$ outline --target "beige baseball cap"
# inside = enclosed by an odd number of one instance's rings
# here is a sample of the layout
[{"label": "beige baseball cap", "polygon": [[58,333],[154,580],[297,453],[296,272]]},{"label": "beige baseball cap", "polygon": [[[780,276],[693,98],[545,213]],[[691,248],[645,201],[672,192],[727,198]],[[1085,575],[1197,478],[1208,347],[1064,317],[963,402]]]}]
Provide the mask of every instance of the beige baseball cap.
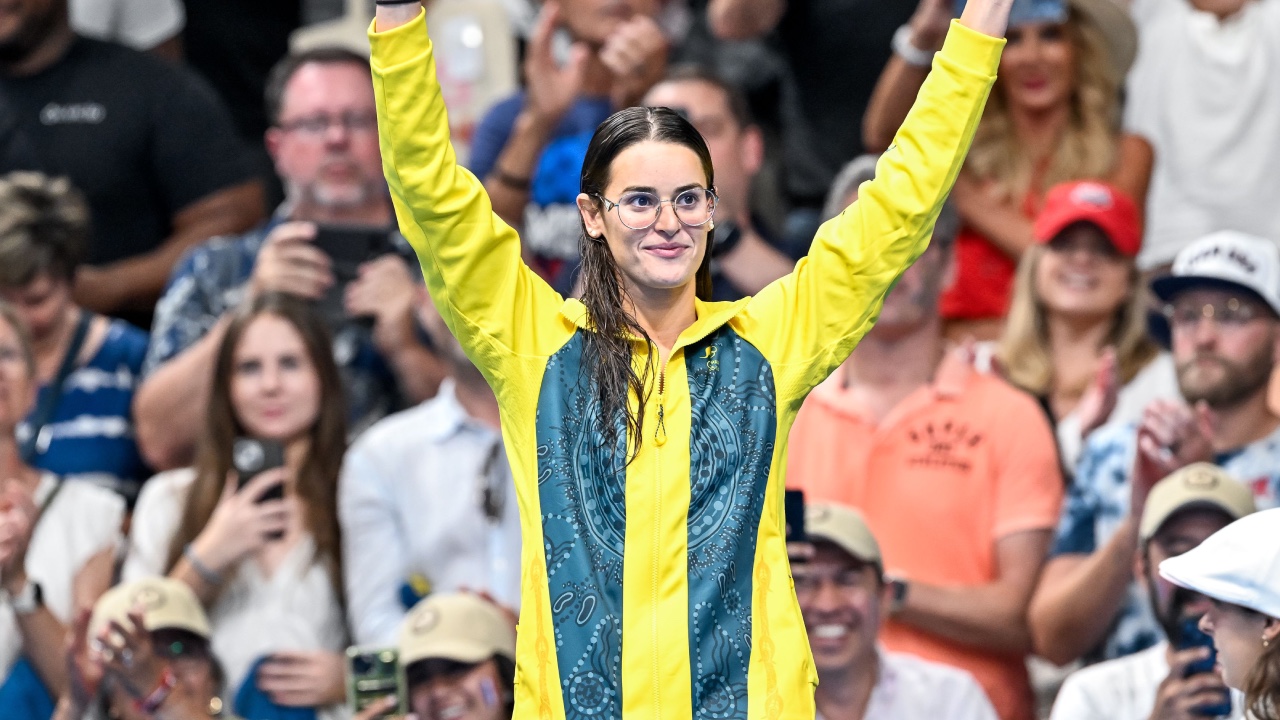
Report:
[{"label": "beige baseball cap", "polygon": [[94,606],[89,629],[91,637],[97,636],[108,627],[109,622],[113,620],[125,627],[129,627],[128,614],[137,606],[142,606],[144,624],[147,630],[175,629],[188,631],[207,640],[212,636],[207,614],[192,590],[184,582],[164,577],[153,577],[114,587],[102,595]]},{"label": "beige baseball cap", "polygon": [[515,631],[506,615],[495,604],[467,592],[429,596],[417,604],[406,617],[401,628],[399,646],[400,662],[403,668],[421,660],[442,659],[463,663],[479,663],[495,655],[501,655],[515,660]]},{"label": "beige baseball cap", "polygon": [[805,520],[806,524],[805,533],[810,539],[830,541],[859,560],[882,566],[882,557],[879,545],[860,513],[850,507],[832,503],[812,503],[806,505]]},{"label": "beige baseball cap", "polygon": [[1252,514],[1256,509],[1254,498],[1250,490],[1219,467],[1208,463],[1196,463],[1178,470],[1156,484],[1150,492],[1139,525],[1140,539],[1145,542],[1155,535],[1164,523],[1177,512],[1195,507],[1219,509],[1233,520]]}]

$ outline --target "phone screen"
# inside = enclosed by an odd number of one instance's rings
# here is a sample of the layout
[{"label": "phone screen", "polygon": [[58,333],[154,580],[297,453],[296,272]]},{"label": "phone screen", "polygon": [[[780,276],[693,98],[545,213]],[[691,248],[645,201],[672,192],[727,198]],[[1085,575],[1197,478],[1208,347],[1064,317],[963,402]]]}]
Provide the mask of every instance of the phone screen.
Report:
[{"label": "phone screen", "polygon": [[353,713],[359,713],[367,707],[390,695],[395,695],[399,700],[398,707],[376,717],[384,719],[407,712],[403,674],[400,670],[397,650],[391,649],[348,648],[347,661],[348,700]]},{"label": "phone screen", "polygon": [[346,286],[357,278],[360,265],[382,256],[396,252],[387,228],[358,226],[320,225],[312,244],[329,257],[335,283],[318,302],[318,310],[333,328],[347,320],[344,299]]},{"label": "phone screen", "polygon": [[[1200,674],[1214,672],[1216,664],[1216,651],[1212,637],[1202,631],[1199,626],[1199,617],[1185,618],[1181,623],[1175,645],[1176,649],[1181,650],[1199,647],[1209,648],[1209,656],[1188,666],[1185,676],[1189,677]],[[1215,718],[1231,715],[1232,710],[1232,701],[1229,692],[1224,689],[1219,702],[1209,705],[1198,706],[1192,711],[1199,716]]]},{"label": "phone screen", "polygon": [[807,536],[805,530],[805,503],[803,490],[785,490],[784,508],[786,527],[786,534],[785,539],[787,543],[807,542]]}]

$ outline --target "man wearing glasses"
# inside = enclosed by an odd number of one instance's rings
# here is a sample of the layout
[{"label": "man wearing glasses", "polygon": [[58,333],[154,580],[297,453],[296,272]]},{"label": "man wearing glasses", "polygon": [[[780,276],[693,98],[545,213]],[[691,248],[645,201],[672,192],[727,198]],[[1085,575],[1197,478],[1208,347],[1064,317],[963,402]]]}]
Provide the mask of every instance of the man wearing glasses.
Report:
[{"label": "man wearing glasses", "polygon": [[1087,441],[1064,510],[1053,553],[1032,602],[1030,620],[1039,653],[1062,664],[1083,655],[1088,661],[1126,656],[1156,644],[1162,637],[1160,626],[1132,580],[1139,523],[1149,490],[1158,480],[1194,462],[1212,462],[1249,486],[1260,510],[1280,503],[1280,420],[1267,403],[1268,385],[1280,348],[1280,247],[1275,242],[1227,230],[1203,238],[1179,252],[1170,275],[1153,281],[1152,290],[1164,304],[1154,323],[1156,334],[1168,340],[1176,365],[1182,402],[1157,401],[1148,406],[1141,423],[1114,424],[1097,430]]},{"label": "man wearing glasses", "polygon": [[269,223],[242,236],[215,239],[186,256],[176,268],[160,302],[134,407],[139,447],[155,469],[175,468],[189,461],[197,431],[202,426],[215,354],[231,312],[241,301],[274,290],[317,301],[330,295],[347,319],[334,328],[334,353],[343,374],[353,435],[390,412],[434,395],[444,368],[418,339],[414,310],[415,288],[420,287],[405,259],[393,253],[365,262],[341,290],[339,267],[315,242],[319,226],[340,226],[392,230],[393,215],[382,172],[369,63],[359,55],[340,49],[318,49],[285,58],[271,74],[266,99],[271,125],[264,138],[285,188],[286,200]]}]

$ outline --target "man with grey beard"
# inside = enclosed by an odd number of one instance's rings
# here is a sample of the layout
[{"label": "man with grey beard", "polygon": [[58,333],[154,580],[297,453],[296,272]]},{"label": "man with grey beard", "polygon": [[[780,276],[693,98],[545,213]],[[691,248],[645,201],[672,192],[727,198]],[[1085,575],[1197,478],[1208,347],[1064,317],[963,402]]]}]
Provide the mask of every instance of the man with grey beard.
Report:
[{"label": "man with grey beard", "polygon": [[415,278],[407,258],[392,251],[362,264],[343,289],[336,285],[341,269],[315,242],[318,226],[356,227],[387,236],[393,233],[394,215],[382,172],[370,71],[367,59],[346,50],[317,49],[283,59],[268,79],[266,102],[271,125],[264,139],[285,187],[286,200],[269,223],[244,235],[216,239],[196,249],[178,264],[158,305],[152,337],[134,407],[138,444],[148,462],[159,471],[189,463],[197,436],[203,426],[216,351],[236,306],[262,292],[283,292],[318,301],[327,296],[333,300],[334,355],[342,372],[352,434],[391,412],[435,395],[444,367],[420,340],[414,313]]},{"label": "man with grey beard", "polygon": [[1210,461],[1249,486],[1260,510],[1280,505],[1280,420],[1268,405],[1268,385],[1280,348],[1280,249],[1276,242],[1226,230],[1205,237],[1179,252],[1170,275],[1153,281],[1152,290],[1165,305],[1154,330],[1171,344],[1184,403],[1158,401],[1149,406],[1141,423],[1105,426],[1089,437],[1067,499],[1053,553],[1032,600],[1029,619],[1037,653],[1062,665],[1082,656],[1089,660],[1123,657],[1154,645],[1162,637],[1159,625],[1132,582],[1140,519],[1149,489],[1161,478],[1193,462]]}]

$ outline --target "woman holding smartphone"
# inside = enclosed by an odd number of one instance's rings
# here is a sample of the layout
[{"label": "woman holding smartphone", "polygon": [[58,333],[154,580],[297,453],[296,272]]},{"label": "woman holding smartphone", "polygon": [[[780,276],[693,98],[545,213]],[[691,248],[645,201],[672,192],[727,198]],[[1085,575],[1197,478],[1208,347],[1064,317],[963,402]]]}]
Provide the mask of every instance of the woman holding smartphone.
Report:
[{"label": "woman holding smartphone", "polygon": [[1227,685],[1245,693],[1245,708],[1251,720],[1280,720],[1280,509],[1272,509],[1245,516],[1212,535],[1197,547],[1179,556],[1165,560],[1159,566],[1160,575],[1171,582],[1214,600],[1211,608],[1201,619],[1199,628],[1213,637],[1217,660]]},{"label": "woman holding smartphone", "polygon": [[974,0],[955,26],[897,139],[852,207],[820,229],[807,260],[755,297],[732,303],[707,303],[716,196],[710,155],[700,134],[678,114],[663,108],[629,108],[601,123],[588,147],[579,185],[583,300],[563,299],[520,261],[520,237],[495,215],[481,183],[456,163],[422,10],[417,1],[380,0],[370,40],[384,165],[402,231],[417,251],[433,301],[450,329],[497,393],[524,534],[514,717],[536,718],[813,718],[816,677],[787,569],[783,505],[786,435],[805,395],[844,360],[875,319],[889,286],[923,251],[978,123],[999,59],[1010,0]]},{"label": "woman holding smartphone", "polygon": [[[224,661],[229,687],[239,695],[260,693],[272,704],[289,707],[308,707],[339,712],[345,697],[343,650],[348,642],[341,604],[340,541],[334,498],[347,435],[341,385],[324,322],[301,300],[282,294],[266,294],[240,310],[231,322],[217,354],[208,421],[199,441],[195,467],[164,473],[145,484],[135,512],[123,579],[165,574],[190,584],[209,611],[213,650]],[[254,439],[267,457],[278,444],[284,465],[243,480],[234,468],[233,452],[240,438]]]}]

